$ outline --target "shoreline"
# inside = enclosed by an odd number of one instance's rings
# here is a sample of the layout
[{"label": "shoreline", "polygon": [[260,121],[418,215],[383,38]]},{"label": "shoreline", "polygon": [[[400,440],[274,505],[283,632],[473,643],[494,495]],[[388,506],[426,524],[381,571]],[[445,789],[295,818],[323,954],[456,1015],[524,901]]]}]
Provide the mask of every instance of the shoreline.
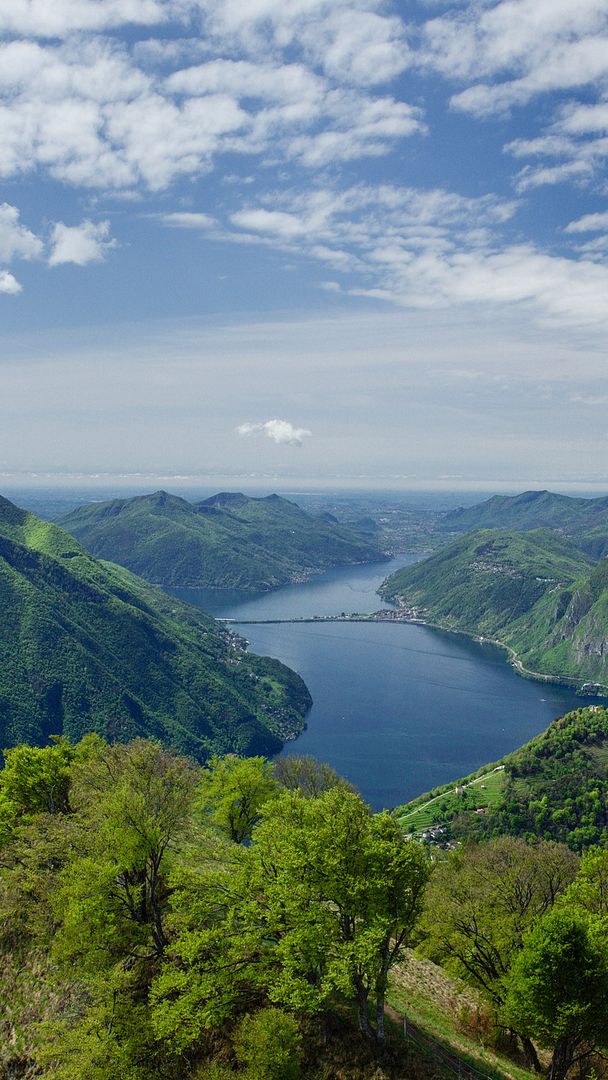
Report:
[{"label": "shoreline", "polygon": [[[526,668],[513,647],[497,639],[490,638],[473,631],[469,631],[446,626],[423,619],[404,619],[395,621],[414,622],[438,630],[463,636],[476,641],[480,644],[489,644],[504,650],[508,655],[508,662],[517,674],[526,679],[558,685],[573,689],[582,697],[608,698],[608,686],[591,680],[584,680],[579,676],[556,675],[548,673],[536,672],[531,669]],[[601,692],[592,692],[586,693],[582,688],[586,685],[601,687]]]},{"label": "shoreline", "polygon": [[[608,699],[608,686],[576,676],[558,675],[534,671],[526,668],[513,647],[497,639],[493,639],[472,631],[451,627],[434,622],[420,615],[405,615],[404,609],[389,608],[367,614],[361,613],[266,619],[217,618],[217,621],[231,626],[292,624],[365,622],[370,623],[414,624],[443,632],[462,636],[481,644],[490,644],[506,652],[508,662],[515,672],[523,678],[573,689],[582,697]],[[600,688],[596,691],[591,690],[587,692],[582,688],[587,685]]]}]

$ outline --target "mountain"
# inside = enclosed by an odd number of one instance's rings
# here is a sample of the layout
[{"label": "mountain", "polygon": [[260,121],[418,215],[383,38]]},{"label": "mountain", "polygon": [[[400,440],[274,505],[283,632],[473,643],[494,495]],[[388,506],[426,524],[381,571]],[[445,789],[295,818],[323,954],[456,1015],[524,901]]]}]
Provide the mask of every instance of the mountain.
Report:
[{"label": "mountain", "polygon": [[480,839],[503,834],[550,839],[567,843],[576,850],[605,841],[608,824],[608,709],[599,705],[592,705],[570,713],[556,720],[541,734],[513,753],[467,777],[424,794],[394,812],[407,832],[426,833],[430,841],[443,843],[467,838]]},{"label": "mountain", "polygon": [[61,517],[58,522],[82,543],[93,555],[119,563],[150,581],[175,586],[183,585],[265,590],[303,579],[312,573],[337,565],[380,560],[382,555],[374,539],[336,521],[331,515],[314,516],[282,497],[251,498],[239,493],[222,493],[198,503],[191,503],[180,497],[159,491],[153,494],[83,506]]},{"label": "mountain", "polygon": [[92,729],[115,741],[142,735],[156,738],[201,760],[211,752],[276,753],[284,737],[301,731],[311,699],[301,678],[277,661],[245,654],[241,640],[204,614],[149,585],[122,568],[94,559],[66,531],[21,509],[0,496],[0,603],[3,615],[0,630],[0,748],[20,742],[44,743],[49,735],[63,733],[75,740]]},{"label": "mountain", "polygon": [[523,674],[539,673],[580,683],[594,682],[608,685],[608,558],[596,564],[568,540],[548,530],[521,532],[482,530],[457,539],[425,561],[391,574],[380,590],[383,597],[415,612],[427,621],[452,629],[499,640],[510,649],[515,668]]},{"label": "mountain", "polygon": [[579,498],[557,494],[547,491],[528,491],[516,496],[495,496],[473,507],[460,508],[447,513],[443,519],[442,530],[449,532],[468,532],[483,528],[494,528],[524,531],[540,528],[548,528],[560,531],[569,537],[580,547],[598,559],[608,553],[608,498]]}]

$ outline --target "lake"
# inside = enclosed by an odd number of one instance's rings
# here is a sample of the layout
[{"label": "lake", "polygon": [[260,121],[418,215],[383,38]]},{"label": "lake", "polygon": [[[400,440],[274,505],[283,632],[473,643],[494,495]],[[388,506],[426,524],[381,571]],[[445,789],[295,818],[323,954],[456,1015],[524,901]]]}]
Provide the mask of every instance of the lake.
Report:
[{"label": "lake", "polygon": [[[276,657],[301,674],[310,689],[314,704],[307,716],[307,730],[294,742],[287,745],[282,753],[307,753],[328,762],[357,787],[374,809],[395,806],[433,787],[463,776],[511,751],[544,729],[554,718],[581,705],[583,700],[567,689],[522,679],[513,672],[500,649],[457,635],[407,623],[351,623],[248,625],[241,627],[234,627],[249,640],[251,651]],[[305,583],[262,594],[200,589],[175,589],[170,592],[220,617],[248,620],[365,612],[387,607],[375,593],[380,583],[395,569],[418,560],[421,556],[405,554],[379,564],[334,569]]]}]

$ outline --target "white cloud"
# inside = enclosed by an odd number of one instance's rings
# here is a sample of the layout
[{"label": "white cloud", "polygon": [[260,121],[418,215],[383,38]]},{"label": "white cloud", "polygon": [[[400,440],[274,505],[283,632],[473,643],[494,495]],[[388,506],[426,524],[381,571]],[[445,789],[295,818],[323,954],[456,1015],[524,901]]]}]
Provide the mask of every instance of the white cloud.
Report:
[{"label": "white cloud", "polygon": [[130,24],[152,24],[164,21],[169,15],[169,4],[164,0],[11,0],[0,7],[0,30],[10,33],[21,34],[44,38],[61,37],[75,31],[98,31]]},{"label": "white cloud", "polygon": [[243,97],[283,103],[300,101],[304,98],[320,99],[326,88],[324,81],[299,63],[278,64],[258,63],[243,60],[215,59],[206,63],[174,72],[166,79],[166,86],[173,93],[196,95],[212,93],[226,93],[239,98]]},{"label": "white cloud", "polygon": [[576,233],[598,231],[608,229],[608,212],[588,214],[577,220],[569,223],[565,228],[565,232],[570,233]]},{"label": "white cloud", "polygon": [[579,42],[557,43],[552,50],[543,51],[533,59],[529,73],[521,78],[495,83],[479,83],[453,96],[451,102],[454,107],[481,117],[488,116],[515,106],[524,105],[537,95],[557,90],[561,91],[595,83],[608,74],[608,35],[598,38],[592,37]]},{"label": "white cloud", "polygon": [[7,203],[2,203],[0,207],[0,262],[10,262],[14,258],[32,259],[41,255],[43,248],[42,241],[28,229],[20,223],[19,218],[20,214],[17,208]]},{"label": "white cloud", "polygon": [[245,437],[260,434],[265,436],[280,445],[302,446],[304,440],[312,435],[310,430],[293,426],[289,421],[275,418],[261,423],[244,423],[236,429],[238,434]]},{"label": "white cloud", "polygon": [[310,22],[304,27],[300,36],[313,63],[318,63],[328,75],[339,81],[364,86],[368,86],[389,81],[406,68],[411,60],[411,53],[405,34],[404,23],[397,17],[391,17],[368,10],[357,10],[350,6],[337,6],[322,18]]},{"label": "white cloud", "polygon": [[[252,59],[212,56],[204,62],[165,74],[147,68],[141,52],[109,38],[84,34],[57,45],[16,39],[0,45],[0,176],[8,178],[36,169],[48,171],[54,178],[72,185],[121,190],[140,186],[162,191],[181,176],[197,176],[209,171],[220,153],[271,154],[278,160],[295,158],[309,166],[385,153],[399,140],[424,130],[419,109],[389,97],[377,97],[312,69],[308,46],[300,44],[300,58],[283,61],[280,51],[269,57],[255,53]],[[180,63],[180,50],[174,56],[164,55],[170,67]],[[231,50],[230,42],[208,42],[206,46]],[[389,38],[396,32],[396,20],[390,21]],[[188,11],[178,3],[175,13]]]},{"label": "white cloud", "polygon": [[581,139],[568,133],[562,118],[558,118],[544,135],[531,139],[515,139],[504,147],[505,151],[518,158],[530,157],[555,159],[555,164],[537,166],[527,165],[515,176],[515,187],[521,192],[537,187],[572,181],[581,186],[590,184],[599,173],[608,155],[608,137]]},{"label": "white cloud", "polygon": [[559,128],[566,133],[577,135],[581,135],[598,132],[608,133],[608,103],[602,102],[591,105],[583,105],[573,102],[563,108],[559,122]]},{"label": "white cloud", "polygon": [[235,231],[224,233],[227,240],[253,242],[256,231],[260,243],[302,253],[350,276],[341,291],[377,299],[404,307],[429,309],[445,307],[499,305],[524,307],[546,319],[568,325],[606,326],[607,321],[608,267],[597,263],[593,257],[567,258],[547,253],[532,244],[508,244],[501,234],[501,226],[513,216],[517,204],[491,195],[472,200],[443,190],[420,191],[388,185],[361,185],[341,192],[324,188],[298,195],[268,196],[274,210],[254,206],[231,217],[232,225],[248,230],[242,235]]},{"label": "white cloud", "polygon": [[561,183],[573,181],[585,181],[593,174],[593,163],[587,160],[579,160],[563,163],[558,165],[538,167],[526,166],[514,178],[515,188],[520,193],[547,185],[555,185]]},{"label": "white cloud", "polygon": [[[415,61],[424,68],[437,70],[445,77],[466,85],[452,94],[450,106],[478,118],[492,117],[526,105],[539,95],[560,94],[565,101],[539,138],[512,140],[505,149],[516,156],[553,157],[553,163],[527,166],[515,177],[515,188],[522,193],[545,185],[572,183],[580,187],[594,184],[608,152],[605,140],[588,136],[608,132],[608,105],[604,99],[608,74],[608,0],[470,0],[464,0],[457,8],[452,5],[447,13],[428,20],[422,27]],[[569,102],[566,95],[581,88],[600,97],[598,102]]]},{"label": "white cloud", "polygon": [[22,291],[22,286],[11,273],[5,270],[0,270],[0,293],[11,295],[16,295]]},{"label": "white cloud", "polygon": [[209,214],[198,212],[172,212],[159,215],[161,222],[170,227],[184,229],[206,231],[214,227],[216,223],[216,219]]},{"label": "white cloud", "polygon": [[323,71],[331,78],[350,85],[369,86],[392,79],[407,66],[411,57],[404,23],[398,16],[385,14],[383,0],[288,0],[247,0],[198,0],[206,19],[206,30],[219,47],[233,51],[237,48],[254,57],[259,58],[277,51],[302,48],[308,64]]},{"label": "white cloud", "polygon": [[422,114],[420,109],[390,97],[373,98],[350,91],[334,91],[328,95],[325,104],[325,112],[330,121],[327,129],[315,133],[296,136],[288,143],[288,156],[295,158],[308,167],[316,168],[338,161],[347,161],[370,156],[379,156],[387,153],[395,140],[426,132],[426,127],[421,118]]},{"label": "white cloud", "polygon": [[51,236],[51,252],[48,260],[50,267],[68,263],[84,266],[92,262],[98,262],[103,260],[108,250],[115,246],[115,240],[109,238],[110,225],[109,221],[94,222],[87,220],[80,225],[71,227],[59,222],[54,225]]},{"label": "white cloud", "polygon": [[490,77],[499,81],[479,82],[454,96],[452,100],[455,107],[483,116],[525,103],[537,94],[591,84],[608,72],[608,54],[605,34],[608,30],[608,0],[579,0],[575,5],[569,0],[499,0],[498,4],[468,3],[463,9],[428,21],[424,27],[419,62],[436,68],[449,77],[469,81]]},{"label": "white cloud", "polygon": [[291,213],[276,211],[269,211],[262,208],[236,212],[231,217],[232,223],[240,228],[284,239],[290,239],[307,234],[307,223]]}]

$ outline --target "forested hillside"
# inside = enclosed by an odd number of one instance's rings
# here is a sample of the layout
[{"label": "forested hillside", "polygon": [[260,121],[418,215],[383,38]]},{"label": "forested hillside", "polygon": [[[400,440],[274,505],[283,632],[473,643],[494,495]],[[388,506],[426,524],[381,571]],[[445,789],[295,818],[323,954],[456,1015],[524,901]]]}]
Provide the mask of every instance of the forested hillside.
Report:
[{"label": "forested hillside", "polygon": [[382,585],[381,595],[406,608],[415,608],[421,617],[444,627],[498,640],[511,649],[517,671],[539,673],[580,683],[608,684],[608,559],[596,563],[565,538],[545,529],[526,532],[483,530],[463,536],[423,562],[396,572]]},{"label": "forested hillside", "polygon": [[467,777],[422,795],[394,812],[407,833],[426,833],[433,843],[505,835],[560,841],[577,851],[594,844],[603,844],[608,834],[608,710],[604,706],[590,705],[557,719],[541,734],[513,753]]},{"label": "forested hillside", "polygon": [[382,555],[376,543],[347,525],[341,525],[329,515],[311,515],[292,502],[276,495],[260,498],[251,498],[239,493],[222,493],[198,503],[191,503],[180,497],[160,491],[153,494],[83,506],[61,517],[59,523],[79,540],[93,555],[119,563],[151,582],[176,586],[182,585],[265,590],[302,579],[310,574],[333,566],[381,559]]},{"label": "forested hillside", "polygon": [[0,603],[3,615],[0,627],[0,744],[3,748],[21,741],[43,744],[49,734],[65,734],[73,740],[92,730],[118,741],[149,734],[202,760],[214,751],[276,752],[283,738],[300,731],[311,699],[301,679],[278,661],[247,655],[240,640],[203,613],[168,596],[119,567],[94,559],[66,532],[0,498]]},{"label": "forested hillside", "polygon": [[448,532],[471,532],[482,528],[505,529],[523,531],[541,528],[550,528],[566,535],[579,547],[597,558],[608,553],[608,498],[579,498],[543,491],[532,490],[513,497],[497,495],[473,507],[462,508],[448,512],[441,523],[442,530]]},{"label": "forested hillside", "polygon": [[[390,998],[408,1013],[433,975],[430,965],[412,965],[409,949],[416,945],[470,988],[443,1011],[452,1033],[469,1031],[479,1052],[493,1049],[492,1077],[526,1077],[530,1068],[548,1067],[551,1080],[561,1080],[580,1061],[602,1067],[594,1052],[608,1047],[608,950],[605,933],[608,856],[595,848],[582,861],[562,843],[503,838],[466,846],[444,859],[429,860],[423,846],[405,839],[393,815],[371,814],[359,796],[334,773],[307,760],[276,767],[261,758],[215,757],[204,769],[146,739],[111,747],[94,735],[74,746],[60,738],[44,749],[21,746],[9,752],[0,779],[0,999],[9,1004],[0,1014],[0,1077],[63,1080],[256,1080],[429,1080],[467,1069],[453,1053],[440,1057],[403,1040],[402,1032],[386,1033],[385,1006]],[[471,1002],[466,1013],[456,1011],[458,1000]]]}]

